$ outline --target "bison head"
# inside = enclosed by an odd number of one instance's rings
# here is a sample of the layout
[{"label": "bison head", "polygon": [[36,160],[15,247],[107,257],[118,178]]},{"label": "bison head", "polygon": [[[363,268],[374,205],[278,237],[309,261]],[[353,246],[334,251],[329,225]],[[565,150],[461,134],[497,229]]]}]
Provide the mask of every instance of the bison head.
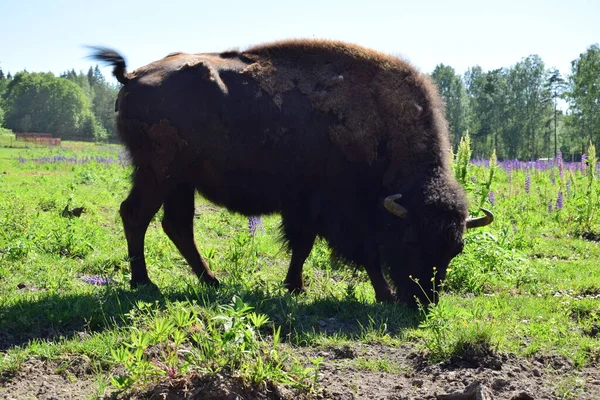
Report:
[{"label": "bison head", "polygon": [[[412,303],[415,296],[423,301],[427,299],[426,295],[431,299],[437,301],[432,291],[433,287],[446,277],[447,268],[451,260],[464,249],[463,236],[466,229],[480,227],[490,224],[494,220],[491,211],[482,209],[485,215],[477,218],[468,216],[467,203],[462,189],[455,181],[447,181],[443,185],[438,181],[410,192],[406,197],[401,194],[388,195],[383,201],[384,235],[380,238],[382,262],[388,267],[389,273],[396,287],[397,297],[401,302]],[[419,286],[413,281],[418,280]]]}]

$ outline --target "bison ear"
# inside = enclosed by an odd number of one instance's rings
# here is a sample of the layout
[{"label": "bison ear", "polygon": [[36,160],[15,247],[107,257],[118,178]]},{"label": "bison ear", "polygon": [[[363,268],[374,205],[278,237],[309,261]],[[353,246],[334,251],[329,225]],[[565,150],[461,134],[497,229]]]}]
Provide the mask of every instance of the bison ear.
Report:
[{"label": "bison ear", "polygon": [[402,194],[395,194],[386,197],[384,201],[384,207],[391,213],[401,218],[406,219],[408,216],[408,212],[406,209],[395,202],[398,199],[402,198]]},{"label": "bison ear", "polygon": [[467,229],[481,227],[491,224],[494,219],[493,215],[490,211],[483,208],[481,208],[481,212],[482,210],[486,216],[474,218],[475,217],[468,217],[465,223]]}]

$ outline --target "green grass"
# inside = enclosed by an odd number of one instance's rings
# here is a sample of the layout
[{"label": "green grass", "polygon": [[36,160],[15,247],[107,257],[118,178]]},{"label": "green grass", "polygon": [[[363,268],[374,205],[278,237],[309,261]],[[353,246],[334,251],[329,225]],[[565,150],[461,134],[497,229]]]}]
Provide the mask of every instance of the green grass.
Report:
[{"label": "green grass", "polygon": [[[119,159],[120,146],[65,142],[62,148],[31,147],[0,136],[0,270],[0,371],[4,374],[14,373],[27,358],[35,357],[62,365],[74,359],[85,357],[97,379],[100,393],[108,385],[118,389],[193,372],[209,374],[224,370],[253,382],[271,381],[313,391],[319,363],[316,350],[324,346],[381,343],[391,347],[414,346],[423,350],[432,363],[481,349],[513,352],[523,356],[559,354],[572,359],[577,368],[596,363],[600,354],[600,305],[594,296],[600,293],[600,249],[597,243],[579,239],[586,181],[578,171],[564,209],[548,214],[547,203],[555,200],[557,189],[545,172],[533,175],[531,195],[523,192],[524,172],[513,172],[510,183],[506,173],[498,169],[491,187],[496,193],[495,222],[489,227],[467,234],[465,252],[455,259],[438,306],[424,304],[420,312],[398,305],[378,304],[365,272],[332,263],[327,245],[319,240],[305,265],[308,293],[291,297],[282,286],[289,259],[278,240],[279,216],[263,217],[264,230],[253,237],[248,234],[246,218],[223,210],[198,197],[195,229],[198,245],[223,285],[217,290],[200,284],[160,227],[160,211],[150,225],[146,239],[146,254],[150,276],[161,291],[129,290],[129,267],[118,207],[129,191],[129,167],[92,161],[82,164],[66,162],[46,163],[32,161],[47,157],[97,157]],[[401,367],[386,360],[354,360],[357,369],[397,373]],[[107,286],[92,286],[81,279],[85,274],[110,278]],[[80,218],[63,218],[63,208],[86,207]],[[579,383],[565,379],[561,394],[578,391]],[[470,167],[469,174],[484,183],[487,169]],[[474,205],[479,202],[477,186],[468,189]],[[303,348],[310,357],[300,356],[296,349]]]}]

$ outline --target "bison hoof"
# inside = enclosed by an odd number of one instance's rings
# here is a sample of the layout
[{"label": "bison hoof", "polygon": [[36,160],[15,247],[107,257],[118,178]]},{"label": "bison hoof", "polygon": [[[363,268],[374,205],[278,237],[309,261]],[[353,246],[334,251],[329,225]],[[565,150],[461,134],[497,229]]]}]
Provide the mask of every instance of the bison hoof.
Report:
[{"label": "bison hoof", "polygon": [[202,277],[202,280],[206,285],[211,286],[217,288],[220,286],[220,283],[218,279],[213,276],[211,277],[205,275],[205,276]]},{"label": "bison hoof", "polygon": [[130,287],[132,290],[137,289],[137,290],[152,291],[157,291],[158,293],[159,289],[158,286],[151,281],[150,280],[140,281],[135,281],[131,280],[130,283]]},{"label": "bison hoof", "polygon": [[378,293],[376,294],[376,298],[377,302],[384,303],[393,303],[397,301],[398,299],[394,293],[390,290],[391,291],[386,291],[382,293]]},{"label": "bison hoof", "polygon": [[304,283],[298,284],[294,284],[283,281],[284,288],[285,287],[288,289],[289,293],[296,295],[307,292],[306,291],[306,287],[302,284]]}]

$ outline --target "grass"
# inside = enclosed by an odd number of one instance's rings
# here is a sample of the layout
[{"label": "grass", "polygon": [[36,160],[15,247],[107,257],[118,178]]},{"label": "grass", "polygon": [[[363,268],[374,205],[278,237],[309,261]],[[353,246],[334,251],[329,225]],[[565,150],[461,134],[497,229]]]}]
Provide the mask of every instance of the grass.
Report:
[{"label": "grass", "polygon": [[[129,189],[129,166],[124,166],[120,146],[64,142],[63,148],[32,147],[0,136],[0,324],[1,374],[14,374],[27,359],[34,357],[64,366],[74,359],[85,358],[97,380],[99,393],[182,376],[193,371],[207,375],[225,371],[249,381],[283,383],[307,391],[314,390],[320,362],[316,350],[325,346],[380,343],[390,347],[415,346],[424,351],[431,363],[457,356],[470,357],[474,351],[506,351],[528,357],[556,353],[571,359],[577,368],[595,364],[600,356],[600,306],[596,297],[600,292],[600,249],[597,243],[580,239],[580,232],[598,229],[597,220],[586,217],[589,178],[579,171],[572,173],[571,190],[565,197],[565,207],[549,214],[547,204],[555,203],[560,183],[551,184],[551,171],[531,171],[530,194],[523,189],[527,172],[497,170],[490,188],[495,192],[494,225],[467,234],[465,251],[454,260],[438,305],[424,304],[420,312],[398,305],[378,304],[365,272],[332,263],[326,243],[318,241],[305,265],[308,293],[291,297],[281,285],[290,259],[277,240],[279,216],[263,217],[264,230],[250,236],[246,217],[227,212],[198,197],[195,229],[198,245],[223,285],[217,290],[200,284],[160,227],[161,211],[150,224],[146,240],[146,255],[150,275],[161,291],[129,290],[129,268],[118,208]],[[482,197],[481,185],[488,184],[488,168],[469,165],[466,174],[482,184],[466,183],[472,204],[478,205]],[[354,360],[358,369],[393,373],[405,369],[386,360]],[[556,390],[563,396],[579,391],[580,383],[566,378]],[[60,216],[63,208],[85,207],[80,219]],[[106,285],[89,284],[88,275],[106,279]]]}]

